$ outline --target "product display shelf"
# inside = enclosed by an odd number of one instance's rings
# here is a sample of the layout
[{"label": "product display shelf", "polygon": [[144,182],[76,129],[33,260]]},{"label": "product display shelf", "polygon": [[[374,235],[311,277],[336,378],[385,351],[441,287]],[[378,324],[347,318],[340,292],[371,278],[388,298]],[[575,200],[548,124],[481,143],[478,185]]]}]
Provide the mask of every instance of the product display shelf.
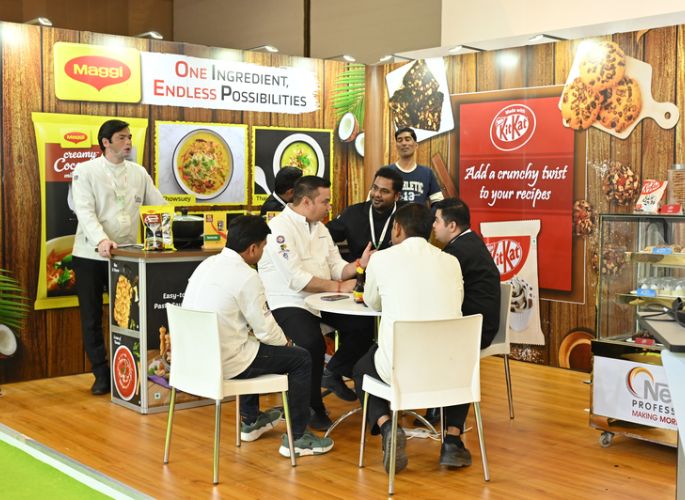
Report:
[{"label": "product display shelf", "polygon": [[[672,321],[668,314],[677,298],[669,284],[685,282],[685,253],[681,253],[681,245],[685,244],[685,216],[668,216],[637,214],[600,214],[599,235],[596,338],[592,341],[593,365],[590,425],[603,432],[598,440],[603,447],[611,445],[615,436],[620,435],[675,447],[677,443],[675,418],[670,401],[670,394],[661,362],[662,345],[648,335],[638,322],[638,313],[654,315],[660,320]],[[645,283],[651,284],[654,296],[637,294],[641,287],[650,289]],[[661,293],[665,289],[671,293]]]}]

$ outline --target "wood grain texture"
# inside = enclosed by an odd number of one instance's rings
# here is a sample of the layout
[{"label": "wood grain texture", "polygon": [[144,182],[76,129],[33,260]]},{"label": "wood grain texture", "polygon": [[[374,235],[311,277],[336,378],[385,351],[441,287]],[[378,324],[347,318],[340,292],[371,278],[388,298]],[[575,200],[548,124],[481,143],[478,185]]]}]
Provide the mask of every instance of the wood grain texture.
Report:
[{"label": "wood grain texture", "polygon": [[[3,385],[2,423],[64,454],[158,499],[222,497],[227,498],[387,498],[387,475],[383,468],[380,438],[368,435],[364,469],[357,468],[361,414],[355,414],[333,431],[334,449],[324,456],[300,458],[295,468],[276,452],[285,426],[281,423],[258,440],[234,447],[234,403],[223,404],[219,486],[211,486],[212,462],[213,406],[176,411],[169,464],[162,465],[166,414],[141,415],[89,394],[90,377],[83,375]],[[589,385],[584,384],[586,374],[519,362],[511,362],[516,419],[509,420],[502,360],[496,357],[484,359],[481,370],[482,410],[491,481],[484,483],[477,437],[471,410],[464,439],[473,456],[473,466],[453,471],[438,466],[440,443],[427,439],[410,439],[406,447],[410,465],[396,477],[396,498],[449,498],[626,498],[637,499],[674,498],[676,453],[675,449],[617,436],[609,449],[598,446],[599,432],[588,426]],[[324,400],[333,418],[354,407],[355,403],[345,403],[331,395]],[[263,397],[262,409],[281,403],[277,397]],[[413,418],[404,418],[403,426],[412,427]],[[38,400],[42,411],[35,411]]]}]

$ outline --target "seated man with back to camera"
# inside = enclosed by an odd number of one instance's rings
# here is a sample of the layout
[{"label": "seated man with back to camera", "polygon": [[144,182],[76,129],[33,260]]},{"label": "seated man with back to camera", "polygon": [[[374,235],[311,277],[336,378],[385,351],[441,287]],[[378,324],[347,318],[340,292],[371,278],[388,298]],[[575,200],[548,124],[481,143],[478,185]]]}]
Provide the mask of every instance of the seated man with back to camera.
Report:
[{"label": "seated man with back to camera", "polygon": [[[312,360],[312,374],[310,402],[313,413],[309,426],[318,430],[327,429],[332,423],[324,407],[320,387],[327,387],[339,397],[349,401],[357,400],[354,392],[343,383],[342,376],[351,377],[353,365],[369,348],[373,340],[373,323],[364,317],[312,311],[307,308],[304,301],[309,294],[320,292],[351,292],[355,284],[356,263],[347,263],[341,256],[327,229],[321,222],[330,210],[330,182],[317,176],[305,176],[296,181],[293,201],[268,223],[272,233],[268,238],[266,247],[258,268],[264,283],[268,302],[278,323],[293,341],[310,352]],[[321,330],[322,321],[338,330],[340,340],[338,349],[329,362],[324,375],[325,342]],[[371,252],[369,244],[360,259],[361,266],[365,267]]]},{"label": "seated man with back to camera", "polygon": [[405,203],[400,200],[403,182],[402,177],[397,171],[388,167],[381,167],[375,174],[368,200],[364,202],[351,205],[344,209],[340,215],[328,223],[327,227],[334,241],[339,242],[347,240],[351,260],[359,259],[370,242],[375,250],[381,250],[391,245],[390,231],[396,210]]},{"label": "seated man with back to camera", "polygon": [[[392,247],[372,256],[367,267],[364,300],[371,309],[382,311],[378,341],[354,367],[354,379],[358,397],[363,402],[362,381],[366,374],[390,384],[394,321],[421,321],[454,319],[462,316],[461,308],[464,292],[459,262],[428,242],[434,218],[429,208],[424,205],[410,204],[398,209],[392,229]],[[390,444],[392,435],[391,414],[388,402],[369,394],[367,413],[367,421],[372,430],[372,434],[381,434],[384,453],[384,465],[387,472],[390,466]],[[456,465],[463,446],[459,434],[460,419],[458,406],[445,407],[447,432],[440,454],[440,465]],[[402,428],[397,428],[396,473],[405,468],[408,461],[405,450],[406,436]]]},{"label": "seated man with back to camera", "polygon": [[[311,359],[307,351],[292,344],[275,321],[266,303],[263,286],[257,272],[252,268],[260,259],[270,230],[266,222],[259,216],[240,216],[229,222],[227,247],[219,254],[208,258],[199,265],[190,278],[183,301],[184,308],[218,313],[224,378],[250,378],[266,374],[288,374],[288,400],[292,417],[292,429],[296,456],[324,454],[333,447],[332,439],[318,437],[306,430],[309,419],[309,400],[311,369]],[[241,438],[245,441],[254,441],[271,428],[281,415],[279,410],[259,412],[259,395],[242,396],[240,408],[241,418]],[[279,454],[290,457],[287,435],[283,434]]]},{"label": "seated man with back to camera", "polygon": [[269,212],[281,212],[292,199],[294,190],[294,183],[304,174],[300,168],[287,166],[280,169],[275,178],[274,185],[274,190],[265,201],[260,210],[260,215],[264,216]]}]

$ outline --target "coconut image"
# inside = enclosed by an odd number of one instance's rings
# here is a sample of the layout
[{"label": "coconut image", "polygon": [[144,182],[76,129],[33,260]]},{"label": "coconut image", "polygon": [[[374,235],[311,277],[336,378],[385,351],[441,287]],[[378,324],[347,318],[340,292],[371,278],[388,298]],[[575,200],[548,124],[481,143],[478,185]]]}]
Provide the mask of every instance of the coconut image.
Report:
[{"label": "coconut image", "polygon": [[366,133],[362,132],[357,135],[357,136],[354,143],[356,152],[359,156],[364,157],[364,142],[365,134]]},{"label": "coconut image", "polygon": [[358,122],[353,113],[349,112],[343,115],[339,123],[338,128],[338,135],[341,141],[348,143],[354,141],[357,136],[359,132],[359,126]]}]

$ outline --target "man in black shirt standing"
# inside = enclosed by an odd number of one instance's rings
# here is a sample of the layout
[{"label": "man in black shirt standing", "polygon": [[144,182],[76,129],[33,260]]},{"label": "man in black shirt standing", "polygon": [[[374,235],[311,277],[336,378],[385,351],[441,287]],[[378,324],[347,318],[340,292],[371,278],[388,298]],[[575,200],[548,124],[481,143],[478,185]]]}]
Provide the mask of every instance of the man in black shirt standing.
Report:
[{"label": "man in black shirt standing", "polygon": [[286,204],[292,201],[294,190],[294,183],[303,175],[303,171],[296,167],[291,167],[287,166],[280,169],[275,178],[274,185],[274,191],[265,201],[261,208],[260,215],[264,216],[269,212],[281,212],[285,208]]},{"label": "man in black shirt standing", "polygon": [[[461,199],[451,198],[437,202],[434,206],[436,210],[433,228],[436,239],[445,245],[443,251],[457,258],[461,267],[464,283],[464,296],[461,313],[465,316],[479,313],[483,315],[481,349],[490,345],[499,328],[500,288],[500,274],[489,251],[480,237],[470,229],[470,212],[468,207]],[[441,463],[457,467],[470,465],[471,459],[470,454],[461,441],[457,443],[446,444],[441,452]],[[460,433],[463,432],[464,423],[469,409],[469,404],[459,406]],[[431,421],[436,416],[429,411],[426,416]]]},{"label": "man in black shirt standing", "polygon": [[347,239],[351,260],[359,259],[369,242],[374,250],[381,250],[391,245],[390,237],[395,211],[403,203],[399,201],[403,183],[401,175],[395,170],[389,167],[382,167],[376,172],[370,192],[370,196],[367,201],[351,205],[344,210],[339,216],[328,223],[327,227],[334,241],[339,242]]}]

